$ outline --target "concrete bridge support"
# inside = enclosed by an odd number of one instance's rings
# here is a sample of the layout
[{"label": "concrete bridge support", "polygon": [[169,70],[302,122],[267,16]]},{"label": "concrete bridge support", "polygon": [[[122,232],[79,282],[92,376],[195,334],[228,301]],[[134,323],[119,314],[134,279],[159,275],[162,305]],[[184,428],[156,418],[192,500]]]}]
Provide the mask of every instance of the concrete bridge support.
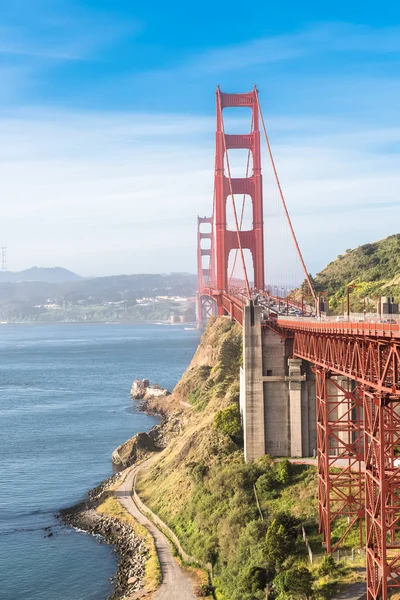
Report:
[{"label": "concrete bridge support", "polygon": [[251,303],[244,308],[243,329],[243,367],[241,373],[241,385],[240,400],[244,431],[245,460],[252,461],[266,454],[274,456],[311,456],[316,446],[315,380],[310,368],[299,359],[292,358],[292,343],[290,339],[283,339],[269,328],[261,326],[261,309]]}]

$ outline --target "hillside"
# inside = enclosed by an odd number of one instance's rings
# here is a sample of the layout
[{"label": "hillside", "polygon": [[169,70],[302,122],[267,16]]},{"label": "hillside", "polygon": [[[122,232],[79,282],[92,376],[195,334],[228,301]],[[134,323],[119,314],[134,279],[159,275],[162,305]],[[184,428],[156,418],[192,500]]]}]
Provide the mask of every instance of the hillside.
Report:
[{"label": "hillside", "polygon": [[364,297],[366,301],[366,310],[374,312],[376,308],[376,297],[383,295],[394,295],[398,302],[400,298],[400,234],[396,234],[376,242],[362,245],[354,249],[348,249],[344,254],[340,255],[319,273],[315,277],[315,288],[317,292],[326,291],[330,300],[331,309],[338,314],[342,309],[342,302],[345,298],[347,284],[353,284],[357,286],[351,291],[351,310],[355,312],[362,312]]},{"label": "hillside", "polygon": [[82,277],[67,269],[60,267],[42,268],[44,267],[32,267],[22,271],[15,272],[9,271],[0,271],[0,282],[5,282],[9,283],[14,282],[33,282],[56,283],[61,283],[80,280]]},{"label": "hillside", "polygon": [[[100,322],[109,321],[128,322],[159,321],[168,319],[171,314],[183,314],[187,308],[167,300],[168,296],[194,296],[196,291],[197,277],[189,274],[173,273],[171,274],[147,274],[125,275],[85,279],[79,278],[75,280],[58,283],[41,281],[0,282],[0,321],[21,322],[50,323],[92,321]],[[137,304],[137,300],[146,297],[154,298],[158,296],[166,296],[164,303]],[[194,320],[193,315],[188,320]],[[193,307],[189,311],[193,313]]]},{"label": "hillside", "polygon": [[[204,563],[211,563],[217,600],[261,600],[267,597],[303,597],[329,598],[335,581],[354,576],[350,569],[325,564],[321,539],[317,532],[316,473],[313,466],[291,464],[286,460],[273,461],[268,455],[252,464],[244,463],[239,407],[239,369],[241,361],[241,329],[226,318],[213,318],[209,324],[191,364],[172,394],[165,402],[170,417],[162,427],[165,449],[140,473],[137,488],[140,496],[174,531],[186,552]],[[314,565],[310,567],[305,546],[300,536],[301,526],[305,526],[314,554]],[[131,454],[134,441],[130,440],[124,450],[136,460],[139,456]],[[348,525],[338,519],[336,537]],[[183,408],[183,402],[191,404],[191,408]],[[159,445],[161,439],[158,434],[154,438]]]}]

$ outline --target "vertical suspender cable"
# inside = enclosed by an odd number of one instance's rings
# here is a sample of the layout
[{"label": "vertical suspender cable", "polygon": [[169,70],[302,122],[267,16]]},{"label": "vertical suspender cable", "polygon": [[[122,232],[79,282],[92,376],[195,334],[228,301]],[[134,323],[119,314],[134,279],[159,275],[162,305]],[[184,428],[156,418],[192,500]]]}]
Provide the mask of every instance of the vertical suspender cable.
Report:
[{"label": "vertical suspender cable", "polygon": [[296,248],[299,257],[312,295],[317,306],[317,298],[308,273],[300,248],[293,228],[280,183],[272,153],[266,129],[265,124],[258,97],[258,92],[256,89],[256,95],[258,108],[261,119],[263,130],[274,175],[283,207]]}]

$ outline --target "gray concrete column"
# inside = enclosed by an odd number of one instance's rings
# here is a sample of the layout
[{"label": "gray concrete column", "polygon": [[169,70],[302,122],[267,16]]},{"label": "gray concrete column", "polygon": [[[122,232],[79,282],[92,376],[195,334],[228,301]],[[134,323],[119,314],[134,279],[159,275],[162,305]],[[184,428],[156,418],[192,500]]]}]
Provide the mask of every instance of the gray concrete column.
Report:
[{"label": "gray concrete column", "polygon": [[302,360],[293,358],[288,359],[289,373],[289,393],[290,415],[290,452],[292,457],[299,457],[303,456],[303,436],[302,432],[303,428],[302,405],[302,395],[301,368]]},{"label": "gray concrete column", "polygon": [[263,391],[262,354],[261,315],[261,308],[251,303],[244,307],[243,324],[243,367],[240,380],[241,388],[240,397],[244,434],[244,452],[246,461],[253,461],[265,455],[264,395]]}]

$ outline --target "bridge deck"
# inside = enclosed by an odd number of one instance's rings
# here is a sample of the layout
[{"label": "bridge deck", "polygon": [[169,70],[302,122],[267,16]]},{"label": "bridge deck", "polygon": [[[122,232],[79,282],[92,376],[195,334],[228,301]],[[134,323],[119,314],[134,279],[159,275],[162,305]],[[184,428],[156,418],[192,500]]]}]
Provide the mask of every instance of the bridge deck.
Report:
[{"label": "bridge deck", "polygon": [[297,331],[306,331],[310,333],[315,333],[341,336],[345,335],[361,337],[391,339],[400,339],[400,327],[399,323],[391,323],[367,321],[349,321],[324,320],[309,318],[284,317],[276,319],[278,326],[282,328]]}]

